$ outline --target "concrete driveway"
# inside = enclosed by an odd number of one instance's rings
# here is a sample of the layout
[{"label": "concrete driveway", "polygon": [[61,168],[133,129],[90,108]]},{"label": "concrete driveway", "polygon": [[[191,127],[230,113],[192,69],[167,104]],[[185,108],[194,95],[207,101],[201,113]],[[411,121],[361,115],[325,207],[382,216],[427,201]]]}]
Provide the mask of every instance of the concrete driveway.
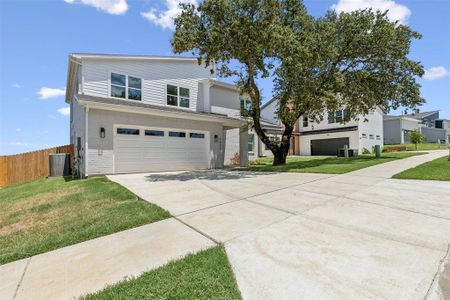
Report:
[{"label": "concrete driveway", "polygon": [[442,182],[397,180],[389,179],[393,174],[444,155],[441,150],[429,154],[391,162],[342,175],[279,173],[246,173],[219,171],[211,172],[186,172],[155,174],[116,175],[109,178],[125,186],[144,199],[170,211],[177,219],[215,242],[224,243],[240,289],[245,299],[349,299],[353,298],[388,299],[436,299],[450,297],[450,262],[444,260],[447,254],[450,241],[450,182]]}]

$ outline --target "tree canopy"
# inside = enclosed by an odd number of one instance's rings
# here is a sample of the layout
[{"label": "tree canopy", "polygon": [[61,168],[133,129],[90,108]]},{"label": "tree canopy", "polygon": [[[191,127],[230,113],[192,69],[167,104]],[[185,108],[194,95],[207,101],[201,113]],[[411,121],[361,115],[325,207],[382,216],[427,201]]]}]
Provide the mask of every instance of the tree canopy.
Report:
[{"label": "tree canopy", "polygon": [[[345,108],[349,113],[349,118],[364,115],[378,106],[386,110],[402,107],[413,108],[424,102],[416,78],[423,75],[423,68],[421,64],[408,58],[412,39],[420,39],[420,34],[397,22],[391,22],[384,12],[366,10],[337,14],[330,10],[325,16],[318,18],[309,15],[301,0],[206,0],[197,7],[189,4],[181,4],[182,12],[175,20],[175,31],[171,43],[175,53],[191,52],[203,63],[221,76],[237,76],[240,92],[249,96],[252,101],[252,108],[248,112],[255,130],[262,141],[275,155],[274,164],[284,164],[289,148],[289,142],[296,121],[302,116],[322,121],[325,112]],[[283,127],[281,142],[277,143],[269,138],[261,128],[260,119],[261,93],[256,80],[271,77],[274,83],[273,96],[278,102],[277,116]]]}]

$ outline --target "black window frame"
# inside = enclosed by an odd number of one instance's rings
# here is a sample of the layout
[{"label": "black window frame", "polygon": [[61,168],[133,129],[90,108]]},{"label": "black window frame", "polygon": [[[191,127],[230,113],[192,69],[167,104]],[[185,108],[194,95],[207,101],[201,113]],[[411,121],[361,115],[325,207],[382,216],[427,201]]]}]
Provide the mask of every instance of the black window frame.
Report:
[{"label": "black window frame", "polygon": [[189,134],[189,138],[203,139],[205,138],[205,134],[203,133],[192,132],[190,133]]},{"label": "black window frame", "polygon": [[169,131],[168,136],[171,137],[186,138],[186,132],[178,131]]},{"label": "black window frame", "polygon": [[[146,136],[155,137],[163,137],[165,136],[165,132],[162,130],[145,129],[144,131],[144,135]],[[157,133],[155,134],[149,134],[151,133]]]},{"label": "black window frame", "polygon": [[[131,128],[120,127],[116,128],[116,134],[127,135],[140,135],[140,129],[135,128]],[[120,132],[121,131],[123,132]],[[132,132],[134,133],[131,133]]]}]

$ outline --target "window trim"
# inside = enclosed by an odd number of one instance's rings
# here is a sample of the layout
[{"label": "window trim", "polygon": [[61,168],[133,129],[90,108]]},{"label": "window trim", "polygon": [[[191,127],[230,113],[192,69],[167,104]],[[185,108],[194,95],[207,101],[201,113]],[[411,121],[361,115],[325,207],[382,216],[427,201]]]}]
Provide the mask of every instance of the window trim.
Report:
[{"label": "window trim", "polygon": [[[143,101],[143,78],[138,76],[132,75],[128,73],[121,73],[114,71],[109,71],[108,82],[108,97],[116,99],[132,101]],[[111,80],[111,76],[113,73],[116,74],[125,76],[125,98],[117,97],[111,95],[111,86],[113,85],[119,87],[123,87],[123,86],[112,84]],[[139,89],[133,87],[129,87],[128,82],[128,77],[133,77],[141,80],[141,88]],[[141,98],[140,100],[134,99],[130,99],[128,96],[128,88],[136,90],[140,90],[141,94]]]},{"label": "window trim", "polygon": [[[340,109],[332,112],[328,111],[328,119],[327,117],[328,124],[345,124],[348,122],[352,121],[352,119],[348,116],[351,114],[349,114],[347,109]],[[340,115],[341,121],[338,121],[337,114],[339,111],[340,113]],[[330,115],[334,116],[333,117],[333,122],[330,122]],[[345,118],[348,117],[348,119]],[[347,114],[346,112],[347,110]]]},{"label": "window trim", "polygon": [[[192,100],[191,88],[183,85],[181,85],[170,83],[166,83],[165,86],[165,98],[164,102],[165,106],[172,107],[176,107],[182,109],[190,110],[191,108],[191,98]],[[177,99],[177,105],[169,105],[167,102],[167,97],[170,96],[176,96],[171,94],[170,93],[169,95],[167,90],[169,85],[177,87],[177,91],[178,95],[176,95]],[[189,98],[183,97],[181,97],[180,92],[180,88],[183,88],[188,90],[189,92]],[[181,98],[188,99],[189,99],[189,105],[188,107],[180,106],[180,102]]]}]

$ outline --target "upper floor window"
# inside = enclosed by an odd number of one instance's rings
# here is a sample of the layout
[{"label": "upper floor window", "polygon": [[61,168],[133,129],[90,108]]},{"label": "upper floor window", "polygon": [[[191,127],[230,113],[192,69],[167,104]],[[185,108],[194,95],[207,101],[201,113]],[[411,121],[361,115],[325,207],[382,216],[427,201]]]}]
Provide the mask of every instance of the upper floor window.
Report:
[{"label": "upper floor window", "polygon": [[110,77],[111,87],[111,95],[112,97],[128,99],[135,100],[141,100],[142,86],[142,80],[136,77],[124,75],[116,73],[111,73],[111,79]]},{"label": "upper floor window", "polygon": [[308,127],[309,126],[309,122],[308,117],[304,116],[303,119],[303,127]]},{"label": "upper floor window", "polygon": [[443,126],[443,121],[441,120],[435,120],[435,128],[441,128],[442,130]]},{"label": "upper floor window", "polygon": [[350,120],[350,114],[348,110],[344,109],[345,110],[339,110],[335,112],[329,112],[328,115],[328,122],[329,124],[336,123],[342,123],[346,122]]},{"label": "upper floor window", "polygon": [[190,91],[188,88],[180,87],[172,85],[167,85],[167,105],[176,106],[187,108],[191,107],[190,106]]}]

